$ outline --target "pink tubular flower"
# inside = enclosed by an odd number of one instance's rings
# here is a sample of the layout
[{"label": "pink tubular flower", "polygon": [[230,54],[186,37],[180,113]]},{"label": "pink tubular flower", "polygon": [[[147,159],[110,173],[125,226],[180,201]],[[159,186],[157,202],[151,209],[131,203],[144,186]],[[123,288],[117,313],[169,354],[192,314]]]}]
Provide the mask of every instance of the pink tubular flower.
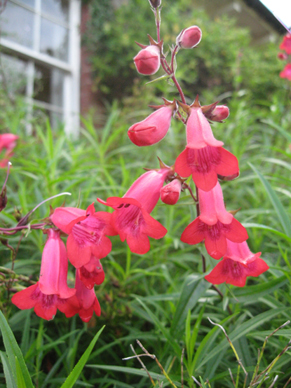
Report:
[{"label": "pink tubular flower", "polygon": [[246,229],[234,218],[232,214],[226,211],[224,204],[222,191],[218,182],[213,189],[207,192],[200,189],[198,190],[200,209],[200,214],[193,222],[188,225],[182,234],[181,241],[191,245],[196,244],[205,240],[205,246],[209,255],[218,260],[226,253],[227,247],[227,239],[233,242],[240,243],[248,239],[248,235]]},{"label": "pink tubular flower", "polygon": [[192,107],[190,110],[190,115],[188,119],[186,128],[187,134],[187,145],[185,150],[177,157],[175,164],[175,170],[180,176],[185,177],[192,175],[193,180],[198,187],[206,192],[210,190],[217,184],[217,175],[226,176],[238,175],[239,170],[237,158],[233,154],[222,148],[223,142],[216,140],[214,137],[210,126],[200,107]]},{"label": "pink tubular flower", "polygon": [[281,78],[285,78],[291,81],[291,64],[287,64],[283,70],[284,71],[280,72],[280,76]]},{"label": "pink tubular flower", "polygon": [[[97,316],[101,316],[101,308],[98,300],[95,293],[94,288],[88,289],[83,283],[80,278],[79,273],[80,270],[76,270],[76,279],[75,281],[76,295],[68,300],[68,305],[71,305],[71,316],[72,316],[78,313],[83,322],[88,322],[92,317],[94,311]],[[78,304],[74,301],[77,300]]]},{"label": "pink tubular flower", "polygon": [[94,205],[93,203],[85,210],[68,207],[64,207],[56,208],[51,218],[52,222],[60,229],[69,235],[67,241],[68,258],[74,267],[79,268],[89,263],[92,254],[99,259],[105,257],[111,250],[111,241],[104,235],[114,235],[115,233],[110,224],[110,215],[106,212],[95,212]]},{"label": "pink tubular flower", "polygon": [[291,34],[289,33],[285,35],[282,42],[281,43],[279,47],[282,51],[283,49],[289,56],[291,53]]},{"label": "pink tubular flower", "polygon": [[180,47],[185,49],[189,49],[193,48],[198,45],[201,40],[202,36],[202,32],[200,28],[197,26],[191,26],[186,29],[182,30],[180,34],[177,36],[176,40],[176,44]]},{"label": "pink tubular flower", "polygon": [[152,170],[145,173],[136,180],[122,198],[116,197],[109,197],[106,202],[98,198],[99,202],[111,207],[115,210],[111,215],[111,223],[122,241],[126,240],[131,252],[139,254],[144,254],[148,252],[150,248],[150,244],[148,236],[157,239],[163,238],[168,231],[160,223],[150,216],[150,214],[158,202],[160,195],[160,189],[170,173],[172,173],[170,168],[162,168],[158,170]]},{"label": "pink tubular flower", "polygon": [[163,187],[161,188],[160,193],[162,202],[166,204],[173,205],[177,203],[179,199],[181,191],[182,185],[181,181],[178,179],[174,179],[174,180]]},{"label": "pink tubular flower", "polygon": [[85,286],[86,288],[91,289],[93,288],[95,284],[98,285],[102,284],[105,278],[105,276],[100,260],[95,257],[92,255],[90,260],[87,264],[83,266],[78,269],[78,274],[80,279]]},{"label": "pink tubular flower", "polygon": [[140,146],[148,146],[157,143],[164,138],[169,129],[174,109],[172,105],[168,105],[162,107],[154,112],[144,120],[135,124],[129,128],[128,133],[129,138],[135,145]]},{"label": "pink tubular flower", "polygon": [[159,70],[160,64],[160,49],[157,45],[151,45],[144,48],[134,57],[134,61],[137,71],[141,74],[146,75],[150,75],[154,74]]},{"label": "pink tubular flower", "polygon": [[13,134],[7,133],[3,133],[5,134],[0,134],[0,153],[2,150],[6,150],[4,157],[0,162],[0,167],[6,167],[10,157],[13,155],[13,149],[15,148],[17,139],[18,139],[18,136]]},{"label": "pink tubular flower", "polygon": [[41,267],[39,280],[36,284],[25,289],[15,294],[12,298],[12,302],[20,309],[29,309],[34,307],[34,310],[37,315],[47,320],[53,319],[58,309],[66,314],[66,316],[70,315],[72,307],[71,306],[76,305],[76,300],[72,298],[72,304],[68,306],[67,299],[73,297],[77,290],[68,288],[67,283],[67,276],[68,264],[65,245],[60,238],[60,232],[51,229],[47,229],[48,239],[43,250]]},{"label": "pink tubular flower", "polygon": [[227,239],[227,250],[222,261],[218,263],[215,267],[205,278],[208,281],[213,284],[220,284],[224,282],[236,286],[241,287],[245,286],[247,276],[252,276],[256,277],[269,269],[268,265],[259,257],[261,252],[254,254],[250,251],[246,242],[238,243],[234,243]]}]

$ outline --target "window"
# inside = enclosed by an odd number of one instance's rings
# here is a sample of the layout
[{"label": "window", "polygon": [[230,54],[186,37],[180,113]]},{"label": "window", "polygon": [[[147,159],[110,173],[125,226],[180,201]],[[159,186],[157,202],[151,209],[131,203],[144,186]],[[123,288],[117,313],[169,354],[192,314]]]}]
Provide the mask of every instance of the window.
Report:
[{"label": "window", "polygon": [[12,93],[22,94],[27,98],[29,109],[29,114],[37,114],[38,109],[42,109],[49,113],[52,125],[56,124],[61,121],[65,122],[66,131],[75,134],[79,126],[79,90],[80,44],[79,30],[80,16],[80,0],[8,0],[4,11],[1,16],[1,35],[0,39],[1,51],[1,64],[6,78],[5,82],[9,81],[9,87]]}]

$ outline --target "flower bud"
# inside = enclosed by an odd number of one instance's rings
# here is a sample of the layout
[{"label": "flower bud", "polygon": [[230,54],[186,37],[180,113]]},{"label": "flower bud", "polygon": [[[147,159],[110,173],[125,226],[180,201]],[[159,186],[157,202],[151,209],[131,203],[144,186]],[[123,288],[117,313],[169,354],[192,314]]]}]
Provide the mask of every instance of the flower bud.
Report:
[{"label": "flower bud", "polygon": [[223,105],[219,105],[215,107],[215,108],[212,112],[208,114],[206,113],[205,115],[209,120],[214,121],[221,122],[226,119],[229,115],[229,109],[227,106]]},{"label": "flower bud", "polygon": [[179,199],[181,191],[182,185],[181,186],[181,181],[177,179],[174,179],[174,180],[163,187],[162,187],[160,191],[161,199],[165,204],[172,205],[176,204]]},{"label": "flower bud", "polygon": [[134,58],[134,62],[137,70],[140,74],[146,75],[150,75],[154,74],[159,70],[160,64],[160,49],[159,47],[154,45],[150,45],[140,51],[139,52]]},{"label": "flower bud", "polygon": [[128,131],[128,135],[130,139],[135,145],[140,146],[148,146],[156,143],[163,139],[167,132],[170,126],[173,109],[171,105],[168,105],[161,108],[152,113],[152,114],[142,121],[137,123],[130,127]]},{"label": "flower bud", "polygon": [[281,53],[278,53],[277,57],[279,58],[277,59],[283,60],[287,60],[288,57],[287,54],[283,53],[279,52]]},{"label": "flower bud", "polygon": [[150,5],[155,9],[156,9],[161,6],[161,0],[149,0]]},{"label": "flower bud", "polygon": [[197,26],[191,26],[186,29],[182,30],[180,34],[177,36],[176,40],[176,44],[180,47],[186,49],[190,49],[198,45],[201,40],[202,36],[202,33],[201,29]]},{"label": "flower bud", "polygon": [[0,212],[6,207],[7,203],[6,187],[6,185],[0,194]]}]

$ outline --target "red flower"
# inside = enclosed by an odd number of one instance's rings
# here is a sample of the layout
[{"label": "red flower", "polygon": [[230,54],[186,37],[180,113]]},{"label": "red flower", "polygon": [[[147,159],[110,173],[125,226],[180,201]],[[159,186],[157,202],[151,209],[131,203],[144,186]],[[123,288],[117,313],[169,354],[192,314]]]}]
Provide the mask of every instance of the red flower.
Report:
[{"label": "red flower", "polygon": [[[75,294],[76,290],[68,288],[67,283],[67,274],[68,264],[65,245],[60,238],[60,232],[51,229],[47,230],[48,235],[48,239],[43,250],[41,267],[39,280],[36,284],[25,289],[15,294],[12,298],[12,302],[20,309],[29,309],[34,307],[34,310],[36,314],[44,319],[49,320],[53,318],[56,313],[57,309],[63,312],[67,315],[70,315],[71,309],[71,305],[67,305],[67,300]],[[77,303],[75,299],[72,299],[72,306]]]},{"label": "red flower", "polygon": [[289,33],[285,35],[282,42],[281,43],[279,47],[282,51],[283,49],[289,56],[291,53],[291,34]]},{"label": "red flower", "polygon": [[3,133],[5,134],[0,134],[0,152],[5,149],[6,151],[4,155],[4,157],[0,162],[0,167],[7,167],[7,162],[8,164],[9,159],[13,154],[13,149],[15,148],[17,139],[18,139],[18,136],[13,134],[7,133]]},{"label": "red flower", "polygon": [[175,164],[175,170],[181,177],[187,177],[191,175],[197,187],[205,191],[211,190],[217,184],[217,175],[226,176],[238,175],[239,170],[237,158],[233,154],[222,148],[223,142],[216,140],[214,137],[210,126],[200,107],[192,107],[190,115],[187,122],[187,145],[185,150],[177,157]]},{"label": "red flower", "polygon": [[213,189],[207,192],[200,189],[198,190],[199,196],[200,214],[193,222],[188,225],[182,234],[181,241],[191,245],[197,244],[205,240],[205,247],[210,256],[218,260],[226,253],[227,245],[226,241],[228,239],[234,242],[244,242],[248,237],[246,229],[234,218],[232,214],[226,211],[224,204],[222,191],[218,182]]},{"label": "red flower", "polygon": [[173,113],[173,105],[168,105],[162,107],[154,112],[144,120],[135,124],[128,129],[128,135],[130,139],[135,145],[140,146],[148,146],[156,143],[163,139],[167,132],[170,126],[171,120]]},{"label": "red flower", "polygon": [[150,247],[148,236],[157,239],[164,237],[167,231],[160,223],[150,216],[150,214],[158,202],[160,195],[160,190],[163,184],[171,170],[168,168],[163,168],[159,170],[152,170],[147,172],[138,178],[122,198],[116,197],[109,197],[106,202],[98,198],[99,202],[111,207],[115,210],[111,215],[111,224],[119,235],[122,242],[126,240],[131,251],[138,254],[143,254],[149,251]]},{"label": "red flower", "polygon": [[144,48],[134,57],[134,61],[137,71],[141,74],[146,75],[150,75],[154,74],[159,70],[160,64],[160,49],[157,45],[151,45]]},{"label": "red flower", "polygon": [[66,208],[62,207],[56,208],[51,218],[52,222],[60,229],[69,235],[67,241],[67,245],[68,257],[71,263],[77,268],[79,268],[85,265],[89,262],[92,255],[100,259],[108,255],[111,250],[111,241],[104,235],[114,235],[115,233],[110,224],[110,215],[106,212],[95,212],[94,205],[92,204],[85,210],[70,207]]},{"label": "red flower", "polygon": [[176,44],[180,47],[185,49],[189,49],[193,48],[198,45],[201,40],[202,36],[202,32],[200,28],[197,26],[191,26],[186,29],[182,30],[180,34],[177,36],[176,40]]},{"label": "red flower", "polygon": [[94,287],[94,284],[98,285],[102,284],[105,278],[105,276],[100,260],[95,257],[92,254],[90,261],[85,265],[79,268],[78,271],[79,276],[86,288],[91,289]]},{"label": "red flower", "polygon": [[246,242],[240,243],[234,243],[228,240],[227,241],[227,250],[222,261],[218,263],[215,267],[205,278],[208,281],[213,284],[220,284],[224,282],[235,286],[242,287],[245,285],[247,276],[252,276],[256,277],[269,269],[268,265],[259,257],[261,252],[254,254],[250,251]]},{"label": "red flower", "polygon": [[280,72],[280,76],[281,78],[285,78],[291,81],[291,64],[287,64],[284,68],[282,72]]}]

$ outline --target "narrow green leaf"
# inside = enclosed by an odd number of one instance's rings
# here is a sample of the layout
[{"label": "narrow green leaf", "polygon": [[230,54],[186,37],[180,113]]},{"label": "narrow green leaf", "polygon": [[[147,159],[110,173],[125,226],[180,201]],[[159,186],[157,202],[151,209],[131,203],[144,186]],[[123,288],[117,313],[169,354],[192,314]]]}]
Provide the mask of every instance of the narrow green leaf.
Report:
[{"label": "narrow green leaf", "polygon": [[2,312],[0,310],[0,327],[2,334],[4,344],[5,348],[8,358],[11,370],[15,381],[17,381],[17,374],[15,358],[16,356],[20,366],[23,376],[26,388],[34,388],[26,365],[22,354],[20,349],[10,328]]},{"label": "narrow green leaf", "polygon": [[252,223],[243,223],[243,226],[246,228],[252,228],[263,229],[271,232],[281,237],[286,240],[286,241],[291,242],[291,238],[286,235],[286,234],[268,226],[262,224]]},{"label": "narrow green leaf", "polygon": [[64,383],[61,387],[62,388],[72,388],[77,380],[83,369],[95,345],[100,335],[105,327],[104,325],[96,334],[86,350],[72,371],[69,375]]},{"label": "narrow green leaf", "polygon": [[178,300],[175,315],[174,315],[171,327],[171,332],[172,334],[181,329],[189,309],[191,310],[196,304],[200,298],[204,295],[207,289],[212,285],[208,282],[207,282],[202,278],[195,275],[190,275],[186,280],[183,287],[180,295],[180,299]]},{"label": "narrow green leaf", "polygon": [[9,362],[7,355],[3,352],[1,350],[0,354],[1,360],[3,367],[4,374],[7,388],[17,388],[17,385],[15,380],[14,379],[13,375]]},{"label": "narrow green leaf", "polygon": [[276,124],[270,120],[262,120],[263,123],[267,124],[276,129],[290,142],[291,142],[291,134],[283,129],[282,127]]},{"label": "narrow green leaf", "polygon": [[[107,365],[87,365],[87,367],[92,368],[107,370],[119,372],[122,372],[126,374],[131,374],[135,375],[148,377],[148,376],[145,370],[128,367],[115,366]],[[157,373],[151,372],[150,371],[151,376],[155,379],[156,379],[162,380],[166,378],[162,375]]]},{"label": "narrow green leaf", "polygon": [[288,237],[291,237],[291,223],[287,214],[284,208],[277,195],[269,183],[261,173],[250,163],[249,164],[250,166],[257,175],[264,186],[267,193],[270,199],[278,217],[281,224],[284,230]]},{"label": "narrow green leaf", "polygon": [[27,388],[25,382],[23,374],[17,357],[16,355],[15,358],[16,371],[17,379],[17,388]]}]

